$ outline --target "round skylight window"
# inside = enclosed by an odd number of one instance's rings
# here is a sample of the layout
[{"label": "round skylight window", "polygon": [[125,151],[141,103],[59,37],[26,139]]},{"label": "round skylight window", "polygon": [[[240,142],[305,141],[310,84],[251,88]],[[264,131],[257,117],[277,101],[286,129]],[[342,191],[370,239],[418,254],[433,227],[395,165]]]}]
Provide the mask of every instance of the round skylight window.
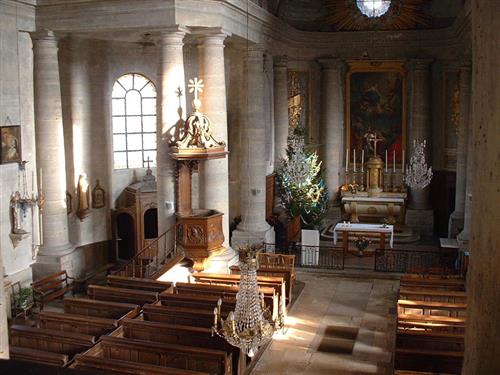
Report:
[{"label": "round skylight window", "polygon": [[379,17],[385,14],[389,9],[391,4],[391,0],[356,0],[357,6],[361,12],[368,17],[372,18]]}]

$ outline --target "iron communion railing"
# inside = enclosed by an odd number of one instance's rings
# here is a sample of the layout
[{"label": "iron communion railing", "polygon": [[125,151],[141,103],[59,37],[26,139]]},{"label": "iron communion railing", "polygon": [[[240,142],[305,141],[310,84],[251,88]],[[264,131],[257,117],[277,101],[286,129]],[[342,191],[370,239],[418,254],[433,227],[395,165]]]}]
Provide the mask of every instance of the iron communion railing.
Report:
[{"label": "iron communion railing", "polygon": [[264,251],[268,253],[284,254],[289,255],[295,255],[295,267],[342,270],[344,269],[344,252],[341,247],[325,246],[307,246],[300,243],[293,243],[286,248],[277,247],[275,244],[265,243],[264,246]]}]

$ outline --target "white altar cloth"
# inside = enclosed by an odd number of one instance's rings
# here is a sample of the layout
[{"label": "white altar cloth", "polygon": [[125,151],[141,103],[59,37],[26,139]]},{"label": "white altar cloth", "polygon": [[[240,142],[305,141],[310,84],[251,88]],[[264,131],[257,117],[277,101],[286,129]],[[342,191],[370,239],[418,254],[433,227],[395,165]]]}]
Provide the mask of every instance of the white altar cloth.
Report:
[{"label": "white altar cloth", "polygon": [[394,229],[393,225],[370,224],[354,223],[338,223],[334,229],[334,236],[333,240],[336,245],[337,241],[338,232],[348,231],[349,232],[365,232],[386,233],[390,233],[390,246],[392,249],[393,245]]}]

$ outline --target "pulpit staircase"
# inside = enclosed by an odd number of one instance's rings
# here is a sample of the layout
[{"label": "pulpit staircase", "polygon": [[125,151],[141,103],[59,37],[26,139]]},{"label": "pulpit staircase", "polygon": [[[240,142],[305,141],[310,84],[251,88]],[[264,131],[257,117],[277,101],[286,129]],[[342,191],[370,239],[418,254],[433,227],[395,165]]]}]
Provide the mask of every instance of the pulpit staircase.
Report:
[{"label": "pulpit staircase", "polygon": [[[123,264],[116,270],[111,273],[121,276],[143,278],[156,278],[165,272],[178,262],[184,258],[184,252],[177,248],[177,242],[175,237],[176,231],[174,226],[163,233],[153,241],[147,245],[132,258]],[[169,236],[173,236],[173,244],[169,246]]]}]

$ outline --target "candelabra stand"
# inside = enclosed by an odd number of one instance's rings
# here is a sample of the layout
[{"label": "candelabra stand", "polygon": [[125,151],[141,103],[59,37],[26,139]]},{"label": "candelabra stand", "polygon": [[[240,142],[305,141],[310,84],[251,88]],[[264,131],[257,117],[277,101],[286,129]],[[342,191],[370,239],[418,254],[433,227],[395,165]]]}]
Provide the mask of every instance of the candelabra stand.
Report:
[{"label": "candelabra stand", "polygon": [[391,190],[391,184],[392,176],[392,172],[385,170],[383,173],[383,180],[384,188],[383,186],[384,192],[390,192]]},{"label": "candelabra stand", "polygon": [[395,192],[402,192],[404,184],[403,183],[403,176],[402,172],[398,171],[392,173],[392,191]]},{"label": "candelabra stand", "polygon": [[360,171],[356,172],[357,176],[356,180],[358,184],[358,190],[362,192],[365,191],[365,172],[363,171]]}]

